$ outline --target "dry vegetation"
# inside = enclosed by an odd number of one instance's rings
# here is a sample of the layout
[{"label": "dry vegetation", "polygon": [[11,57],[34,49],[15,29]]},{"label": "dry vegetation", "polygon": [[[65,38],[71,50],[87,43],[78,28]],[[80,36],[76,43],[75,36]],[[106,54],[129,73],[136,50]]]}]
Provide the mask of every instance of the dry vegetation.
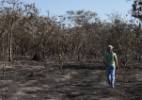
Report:
[{"label": "dry vegetation", "polygon": [[[142,98],[141,94],[142,90],[142,80],[141,75],[142,66],[141,62],[142,58],[142,36],[141,32],[142,32],[141,24],[135,23],[135,19],[131,19],[129,20],[122,18],[118,15],[111,15],[111,22],[106,22],[99,19],[96,12],[80,10],[78,11],[67,11],[65,16],[50,16],[50,13],[46,16],[40,16],[38,9],[34,4],[28,4],[21,0],[0,0],[0,60],[0,100],[141,100]],[[108,88],[107,84],[105,80],[105,69],[102,63],[102,55],[105,49],[108,44],[112,44],[115,48],[115,51],[118,55],[119,59],[123,58],[127,58],[128,64],[126,69],[120,68],[117,71],[117,76],[116,89]],[[133,10],[135,13],[135,7],[139,4],[134,2]],[[141,17],[136,15],[137,16],[132,16],[139,18],[141,22]],[[141,9],[137,9],[137,10],[141,11]]]}]

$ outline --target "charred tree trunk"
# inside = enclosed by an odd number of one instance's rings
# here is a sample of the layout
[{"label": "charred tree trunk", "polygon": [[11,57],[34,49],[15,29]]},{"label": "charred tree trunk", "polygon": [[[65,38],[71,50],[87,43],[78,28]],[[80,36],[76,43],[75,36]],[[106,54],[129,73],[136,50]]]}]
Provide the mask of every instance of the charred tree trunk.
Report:
[{"label": "charred tree trunk", "polygon": [[9,38],[9,56],[8,60],[11,61],[13,60],[13,44],[12,46],[13,42],[13,35],[12,37],[13,33],[11,32],[10,31]]}]

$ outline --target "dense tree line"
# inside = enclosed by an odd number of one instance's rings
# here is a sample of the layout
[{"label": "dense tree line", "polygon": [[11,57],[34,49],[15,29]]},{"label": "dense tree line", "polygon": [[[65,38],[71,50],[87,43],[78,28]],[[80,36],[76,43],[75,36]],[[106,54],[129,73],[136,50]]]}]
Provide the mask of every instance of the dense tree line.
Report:
[{"label": "dense tree line", "polygon": [[[141,29],[141,25],[134,23],[134,20],[127,20],[118,16],[112,16],[111,21],[109,22],[103,21],[98,18],[96,12],[92,11],[86,11],[82,10],[76,11],[67,11],[66,15],[60,16],[40,16],[38,8],[33,4],[28,4],[20,0],[1,0],[0,13],[0,58],[3,60],[7,60],[12,61],[19,57],[29,57],[30,59],[34,59],[38,60],[42,59],[46,59],[50,57],[55,57],[58,61],[62,62],[68,60],[79,61],[96,60],[101,58],[104,51],[107,45],[110,44],[114,45],[116,51],[120,57],[127,56],[132,59],[133,58],[140,58],[142,54],[141,48],[142,40]],[[66,24],[69,23],[69,25]]]}]

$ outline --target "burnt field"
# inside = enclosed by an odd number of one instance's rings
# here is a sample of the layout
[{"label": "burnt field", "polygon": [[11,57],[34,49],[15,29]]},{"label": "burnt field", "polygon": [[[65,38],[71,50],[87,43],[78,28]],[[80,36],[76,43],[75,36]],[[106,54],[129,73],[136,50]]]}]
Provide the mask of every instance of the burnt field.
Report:
[{"label": "burnt field", "polygon": [[116,88],[114,89],[109,88],[106,82],[105,75],[105,68],[100,64],[86,64],[88,63],[82,64],[76,64],[72,63],[64,64],[62,72],[59,68],[59,65],[54,63],[48,63],[29,61],[18,61],[16,62],[11,63],[13,64],[7,63],[1,63],[0,70],[0,100],[142,100],[142,66],[141,64],[129,65],[125,70],[121,68],[117,69],[116,82]]}]

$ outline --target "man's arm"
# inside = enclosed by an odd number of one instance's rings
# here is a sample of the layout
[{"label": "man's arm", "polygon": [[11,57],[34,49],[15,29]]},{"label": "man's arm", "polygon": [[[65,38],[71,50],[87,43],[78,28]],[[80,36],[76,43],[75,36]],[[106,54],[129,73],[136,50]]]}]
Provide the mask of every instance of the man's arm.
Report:
[{"label": "man's arm", "polygon": [[116,67],[119,67],[118,58],[116,54],[115,55],[114,59],[115,58]]}]

